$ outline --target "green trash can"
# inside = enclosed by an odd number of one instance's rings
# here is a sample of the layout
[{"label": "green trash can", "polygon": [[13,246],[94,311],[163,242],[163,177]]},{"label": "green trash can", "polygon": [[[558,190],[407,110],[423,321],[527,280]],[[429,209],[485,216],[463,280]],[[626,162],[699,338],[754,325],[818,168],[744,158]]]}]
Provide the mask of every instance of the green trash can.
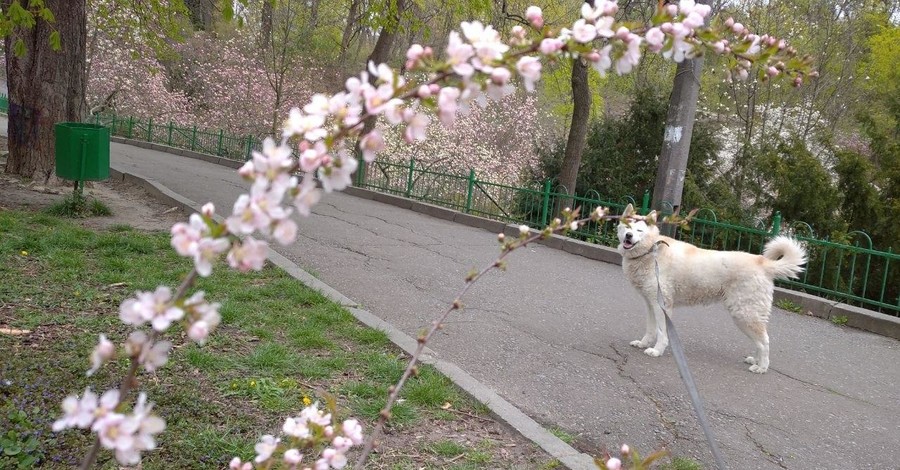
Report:
[{"label": "green trash can", "polygon": [[109,129],[103,126],[92,124],[69,122],[64,122],[55,124],[55,153],[56,175],[61,178],[74,181],[97,181],[109,179],[110,157],[110,138]]}]

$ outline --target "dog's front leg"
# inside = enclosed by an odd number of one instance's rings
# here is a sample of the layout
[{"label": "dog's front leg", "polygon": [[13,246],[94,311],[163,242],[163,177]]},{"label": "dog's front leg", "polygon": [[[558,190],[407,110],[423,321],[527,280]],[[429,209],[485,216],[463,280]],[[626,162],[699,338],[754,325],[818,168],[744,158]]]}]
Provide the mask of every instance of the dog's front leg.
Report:
[{"label": "dog's front leg", "polygon": [[[655,322],[655,331],[656,341],[654,347],[645,349],[644,353],[652,357],[660,357],[664,352],[668,345],[667,327],[666,325],[665,314],[660,306],[655,302],[650,302]],[[666,301],[666,306],[671,306],[672,302]]]},{"label": "dog's front leg", "polygon": [[643,349],[648,347],[655,342],[657,335],[657,324],[652,302],[651,302],[645,298],[647,316],[646,317],[646,327],[644,336],[641,339],[630,342],[631,346]]}]

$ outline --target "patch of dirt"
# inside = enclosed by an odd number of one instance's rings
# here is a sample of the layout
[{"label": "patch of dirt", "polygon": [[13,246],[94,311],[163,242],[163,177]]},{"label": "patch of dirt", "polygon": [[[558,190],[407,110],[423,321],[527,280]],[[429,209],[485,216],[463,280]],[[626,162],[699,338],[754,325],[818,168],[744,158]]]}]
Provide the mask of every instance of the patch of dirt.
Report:
[{"label": "patch of dirt", "polygon": [[[187,215],[178,208],[168,207],[154,199],[142,189],[119,182],[107,181],[103,182],[88,182],[85,186],[84,197],[96,199],[110,208],[112,215],[87,217],[78,220],[81,225],[91,228],[102,229],[117,225],[127,225],[139,230],[152,231],[159,230],[168,231],[174,223],[187,220]],[[71,194],[72,188],[56,186],[43,186],[14,175],[0,174],[0,210],[16,210],[39,211],[58,203]]]}]

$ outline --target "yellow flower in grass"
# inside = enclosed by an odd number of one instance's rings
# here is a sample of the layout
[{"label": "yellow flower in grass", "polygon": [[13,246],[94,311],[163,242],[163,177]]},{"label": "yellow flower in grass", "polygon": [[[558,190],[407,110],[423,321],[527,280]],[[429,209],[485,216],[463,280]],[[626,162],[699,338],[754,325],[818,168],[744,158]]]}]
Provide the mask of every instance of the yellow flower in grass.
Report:
[{"label": "yellow flower in grass", "polygon": [[312,400],[307,396],[303,396],[302,401],[303,405],[308,407],[309,406],[312,404]]},{"label": "yellow flower in grass", "polygon": [[251,379],[249,383],[250,387],[255,387],[256,385],[256,381]]},{"label": "yellow flower in grass", "polygon": [[28,256],[28,251],[23,250],[19,253],[23,256]]}]

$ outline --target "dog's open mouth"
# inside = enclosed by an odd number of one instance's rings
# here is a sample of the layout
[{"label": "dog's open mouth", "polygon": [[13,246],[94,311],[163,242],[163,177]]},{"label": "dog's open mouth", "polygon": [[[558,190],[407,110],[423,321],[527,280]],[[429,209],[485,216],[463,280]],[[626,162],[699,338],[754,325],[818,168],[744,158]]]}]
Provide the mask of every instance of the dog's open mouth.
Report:
[{"label": "dog's open mouth", "polygon": [[624,249],[628,250],[634,247],[635,245],[633,242],[629,241],[624,241],[622,245]]}]

